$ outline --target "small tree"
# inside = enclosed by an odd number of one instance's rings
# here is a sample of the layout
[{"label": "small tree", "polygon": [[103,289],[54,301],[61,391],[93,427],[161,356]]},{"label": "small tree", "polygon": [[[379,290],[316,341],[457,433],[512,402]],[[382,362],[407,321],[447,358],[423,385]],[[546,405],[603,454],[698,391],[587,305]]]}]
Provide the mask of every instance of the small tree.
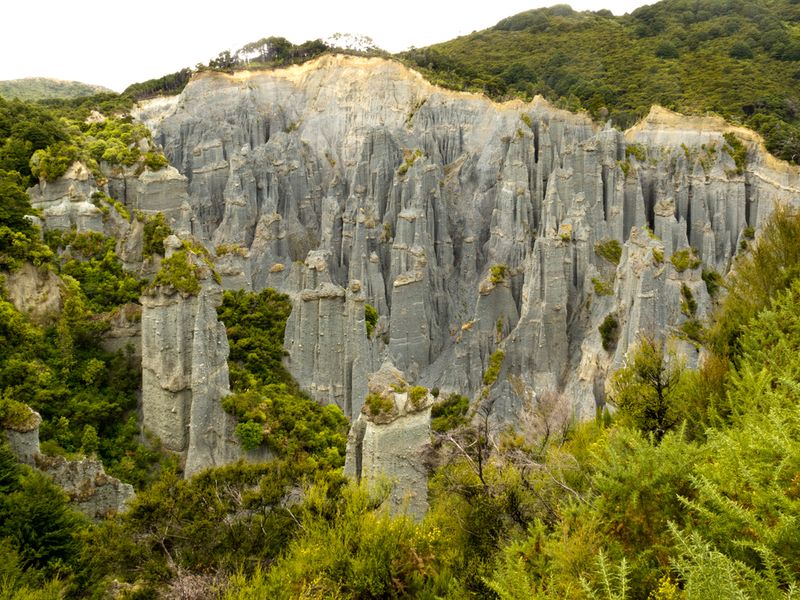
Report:
[{"label": "small tree", "polygon": [[613,374],[611,381],[610,400],[618,409],[622,417],[632,426],[646,433],[652,433],[659,442],[664,434],[678,423],[677,405],[680,399],[682,378],[684,373],[684,364],[673,352],[665,352],[664,343],[644,337],[628,358],[626,365]]}]

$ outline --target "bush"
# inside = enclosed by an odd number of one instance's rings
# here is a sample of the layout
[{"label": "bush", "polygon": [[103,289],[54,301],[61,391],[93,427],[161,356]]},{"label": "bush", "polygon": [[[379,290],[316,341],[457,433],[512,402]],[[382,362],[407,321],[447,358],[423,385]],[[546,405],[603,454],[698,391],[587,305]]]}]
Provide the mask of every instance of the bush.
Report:
[{"label": "bush", "polygon": [[441,433],[457,428],[468,423],[467,415],[469,408],[469,399],[465,396],[453,393],[441,401],[434,404],[431,411],[431,430]]},{"label": "bush", "polygon": [[595,253],[614,265],[618,265],[620,261],[622,253],[622,248],[619,242],[615,239],[608,239],[596,243],[594,249],[595,249]]},{"label": "bush", "polygon": [[632,143],[627,145],[625,150],[626,158],[633,157],[639,162],[641,163],[645,162],[646,158],[646,151],[645,147],[640,144]]},{"label": "bush", "polygon": [[167,286],[185,294],[191,295],[195,295],[199,293],[201,289],[199,277],[200,268],[191,257],[189,251],[184,249],[176,251],[167,259],[162,260],[161,267],[153,281],[152,287]]},{"label": "bush", "polygon": [[697,303],[690,288],[685,283],[681,283],[681,312],[688,317],[692,317],[695,315],[697,308]]},{"label": "bush", "polygon": [[663,250],[657,248],[653,248],[652,253],[653,259],[656,265],[662,264],[664,260],[664,255]]},{"label": "bush", "polygon": [[695,269],[699,267],[702,262],[695,256],[694,249],[688,248],[673,253],[670,259],[677,272],[683,272],[688,269]]},{"label": "bush", "polygon": [[609,296],[613,295],[614,291],[612,285],[604,281],[597,278],[592,278],[592,282],[595,294],[599,296]]},{"label": "bush", "polygon": [[242,448],[246,451],[251,451],[260,446],[263,440],[263,426],[259,423],[252,421],[238,423],[235,429],[235,433],[241,444]]},{"label": "bush", "polygon": [[152,171],[157,171],[169,166],[169,162],[163,154],[156,152],[150,151],[145,154],[144,158],[145,166]]},{"label": "bush", "polygon": [[615,372],[611,379],[611,400],[628,423],[643,432],[654,434],[656,440],[660,440],[665,433],[675,427],[681,417],[681,408],[684,374],[684,366],[681,360],[673,354],[666,351],[663,343],[647,338],[642,338],[637,346],[630,350],[624,367]]},{"label": "bush", "polygon": [[371,339],[377,322],[379,317],[377,310],[372,305],[365,303],[364,310],[365,324],[368,338]]},{"label": "bush", "polygon": [[140,216],[144,221],[144,230],[143,257],[148,258],[154,255],[163,256],[165,251],[163,244],[167,237],[172,234],[172,230],[167,223],[164,214],[159,212],[149,217]]},{"label": "bush", "polygon": [[492,284],[499,285],[505,281],[508,273],[508,269],[507,265],[503,264],[495,264],[490,267],[490,280]]},{"label": "bush", "polygon": [[395,411],[396,407],[393,398],[385,397],[380,394],[372,392],[367,395],[365,399],[364,405],[367,409],[368,415],[372,417],[379,417],[389,415]]},{"label": "bush", "polygon": [[428,389],[422,386],[413,386],[408,392],[408,397],[412,405],[415,409],[419,409],[423,400],[425,399],[428,393]]},{"label": "bush", "polygon": [[666,41],[659,44],[655,52],[656,57],[663,59],[674,59],[679,57],[679,53],[677,48],[670,42]]},{"label": "bush", "polygon": [[37,150],[33,155],[30,163],[31,173],[37,178],[49,182],[54,181],[65,174],[71,165],[79,159],[79,149],[72,144],[65,142],[59,142],[43,150]]},{"label": "bush", "polygon": [[505,355],[503,351],[498,349],[494,351],[490,357],[488,366],[483,376],[483,381],[484,385],[489,386],[493,385],[496,381],[499,375],[500,371]]},{"label": "bush", "polygon": [[608,314],[598,328],[601,337],[603,349],[608,352],[616,345],[618,327],[619,329],[619,324],[616,318],[613,314]]},{"label": "bush", "polygon": [[742,41],[736,41],[732,46],[729,52],[729,57],[736,59],[752,59],[754,55],[753,51],[749,45]]},{"label": "bush", "polygon": [[[722,135],[725,141],[724,148],[735,162],[736,168],[736,173],[740,175],[744,172],[747,161],[747,148],[743,142],[731,132],[728,132]],[[747,237],[752,238],[752,236],[744,235]]]},{"label": "bush", "polygon": [[721,287],[724,285],[722,276],[719,273],[712,269],[704,269],[702,271],[702,278],[705,283],[708,294],[713,298],[717,295]]}]

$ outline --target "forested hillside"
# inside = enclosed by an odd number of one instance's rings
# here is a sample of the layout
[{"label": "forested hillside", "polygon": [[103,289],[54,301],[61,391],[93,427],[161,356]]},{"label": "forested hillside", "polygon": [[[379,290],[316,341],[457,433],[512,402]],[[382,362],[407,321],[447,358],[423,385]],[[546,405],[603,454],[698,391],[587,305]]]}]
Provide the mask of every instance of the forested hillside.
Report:
[{"label": "forested hillside", "polygon": [[795,162],[800,161],[800,28],[800,4],[791,0],[770,1],[730,0],[664,0],[616,18],[609,11],[575,12],[565,4],[526,12],[499,21],[494,27],[443,43],[400,54],[434,82],[451,88],[481,91],[495,98],[531,97],[539,93],[571,110],[586,109],[598,120],[610,119],[624,129],[646,114],[654,103],[688,114],[701,114],[711,111],[755,129],[765,137],[768,149],[777,156]]},{"label": "forested hillside", "polygon": [[48,99],[67,99],[92,96],[103,93],[114,93],[108,89],[101,86],[93,85],[72,81],[66,81],[37,77],[21,79],[0,81],[0,96],[9,99],[17,99],[25,101],[32,101]]}]

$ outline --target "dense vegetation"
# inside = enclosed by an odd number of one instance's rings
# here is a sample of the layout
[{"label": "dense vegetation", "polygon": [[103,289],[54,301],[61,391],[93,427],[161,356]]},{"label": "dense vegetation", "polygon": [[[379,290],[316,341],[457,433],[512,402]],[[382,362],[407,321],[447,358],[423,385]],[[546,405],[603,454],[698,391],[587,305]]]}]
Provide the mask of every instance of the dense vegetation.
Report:
[{"label": "dense vegetation", "polygon": [[500,98],[540,94],[566,108],[588,110],[596,119],[611,119],[620,127],[630,126],[656,103],[685,113],[702,114],[709,110],[761,132],[770,151],[777,156],[797,163],[800,159],[800,98],[798,91],[800,48],[800,4],[792,0],[664,0],[616,18],[607,10],[577,13],[564,4],[526,12],[501,20],[495,27],[425,48],[408,51],[400,56],[436,83],[456,89],[473,90]]},{"label": "dense vegetation", "polygon": [[241,420],[236,432],[245,449],[254,449],[263,444],[278,457],[295,458],[310,456],[321,470],[342,467],[344,459],[347,422],[337,406],[322,407],[301,392],[298,385],[285,368],[282,361],[285,354],[283,343],[286,320],[292,310],[288,296],[267,289],[259,293],[240,291],[226,291],[217,315],[226,326],[230,346],[229,366],[232,394],[223,399],[223,407]]}]

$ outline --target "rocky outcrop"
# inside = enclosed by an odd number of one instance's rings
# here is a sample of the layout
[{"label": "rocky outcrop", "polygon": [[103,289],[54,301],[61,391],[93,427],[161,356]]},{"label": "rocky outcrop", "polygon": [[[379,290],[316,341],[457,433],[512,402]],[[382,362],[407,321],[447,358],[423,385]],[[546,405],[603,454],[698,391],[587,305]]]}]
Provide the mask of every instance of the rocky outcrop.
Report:
[{"label": "rocky outcrop", "polygon": [[47,268],[39,268],[29,263],[25,263],[18,269],[5,274],[5,280],[4,285],[8,298],[20,312],[30,317],[35,323],[43,324],[53,321],[59,314],[63,306],[63,284],[57,275]]},{"label": "rocky outcrop", "polygon": [[[210,73],[196,77],[179,98],[145,103],[138,111],[187,183],[194,232],[214,247],[229,244],[242,249],[231,269],[238,285],[258,290],[269,284],[293,295],[296,305],[285,336],[292,373],[320,401],[337,403],[350,415],[357,415],[368,375],[387,356],[414,381],[475,395],[490,355],[498,346],[506,349],[505,378],[514,377],[515,387],[500,382],[493,390],[510,416],[519,404],[520,381],[528,394],[551,388],[570,389],[576,412],[593,415],[599,378],[622,356],[638,330],[665,331],[681,326],[681,285],[689,285],[703,311],[704,298],[696,277],[674,279],[668,264],[658,276],[640,272],[629,249],[616,270],[594,251],[596,243],[612,239],[629,246],[632,228],[649,227],[663,244],[664,262],[675,252],[693,246],[706,267],[727,271],[745,226],[761,223],[775,201],[794,201],[798,196],[798,171],[767,156],[755,135],[711,119],[693,120],[659,109],[627,133],[599,128],[586,117],[558,110],[543,100],[495,104],[482,97],[440,90],[394,61],[330,55],[300,66],[270,72]],[[596,327],[613,309],[620,323],[619,344],[609,353],[601,347]],[[380,317],[377,339],[365,340],[360,303],[376,306]],[[747,164],[737,166],[724,136],[732,132],[747,148]],[[494,265],[504,267],[507,281],[494,293],[482,287]],[[596,298],[594,279],[611,285],[612,296]],[[649,316],[646,297],[652,292],[660,307]],[[630,288],[634,270],[641,290]]]},{"label": "rocky outcrop", "polygon": [[31,466],[35,465],[35,458],[40,453],[39,436],[39,426],[42,420],[40,415],[28,407],[24,406],[25,412],[18,415],[11,421],[7,418],[1,423],[0,427],[11,450],[20,462]]},{"label": "rocky outcrop", "polygon": [[47,228],[66,230],[74,228],[80,231],[105,231],[104,212],[92,202],[92,195],[100,189],[94,177],[83,163],[75,162],[62,177],[53,182],[42,181],[28,191],[32,205],[41,211]]},{"label": "rocky outcrop", "polygon": [[1,423],[0,435],[4,434],[10,448],[20,462],[36,468],[44,472],[67,493],[72,506],[94,520],[103,519],[125,510],[126,505],[134,497],[134,490],[132,486],[106,474],[100,461],[92,457],[70,460],[60,456],[41,455],[39,443],[39,426],[41,422],[41,416],[27,407],[23,407],[29,412],[23,419],[19,414],[15,423]]},{"label": "rocky outcrop", "polygon": [[392,510],[421,518],[427,510],[427,474],[423,465],[422,456],[431,436],[430,416],[433,399],[425,388],[409,389],[401,372],[387,362],[370,377],[369,394],[372,399],[354,421],[348,437],[345,473],[360,482],[364,481],[369,485],[380,485],[386,481],[392,486],[388,498]]},{"label": "rocky outcrop", "polygon": [[[142,345],[142,407],[144,427],[159,437],[166,449],[179,453],[185,458],[184,472],[188,475],[204,468],[221,465],[237,460],[242,454],[234,434],[236,419],[222,410],[221,399],[230,392],[227,362],[229,348],[224,325],[217,320],[216,308],[221,304],[222,288],[207,274],[197,295],[182,293],[170,286],[158,286],[142,297],[141,335]],[[170,246],[180,245],[176,238]]]},{"label": "rocky outcrop", "polygon": [[[728,271],[746,228],[759,226],[778,203],[800,200],[800,170],[767,155],[757,134],[710,117],[684,117],[660,108],[625,133],[551,106],[541,98],[496,104],[481,96],[441,90],[395,61],[328,55],[302,65],[272,71],[198,74],[178,97],[147,100],[134,111],[163,148],[173,167],[156,173],[110,173],[105,192],[142,211],[163,211],[180,236],[192,236],[215,253],[223,286],[256,290],[271,286],[291,295],[294,307],[285,338],[290,371],[318,401],[338,404],[351,417],[359,416],[371,373],[387,358],[413,382],[477,397],[482,389],[482,374],[496,349],[506,352],[501,375],[490,391],[499,417],[512,420],[525,399],[558,389],[579,418],[589,418],[604,398],[603,382],[639,333],[682,337],[687,356],[694,352],[685,323],[703,317],[710,304],[700,276],[702,268]],[[145,419],[173,450],[187,453],[187,464],[213,464],[234,457],[229,421],[209,399],[224,394],[220,337],[213,308],[217,291],[206,285],[196,298],[157,291],[144,301],[142,325]],[[48,227],[109,227],[85,200],[95,187],[89,175],[74,169],[61,181],[41,186],[31,194]],[[119,251],[132,266],[141,258],[141,225],[132,222]],[[670,259],[692,249],[702,265],[679,270]],[[379,316],[371,339],[366,335],[364,305],[374,306]],[[614,241],[623,250],[612,262],[596,249]],[[598,328],[611,317],[617,323],[614,339],[603,339]],[[193,431],[203,458],[191,462]],[[195,365],[202,365],[213,381],[202,381]]]},{"label": "rocky outcrop", "polygon": [[139,304],[130,303],[122,306],[109,315],[108,321],[109,327],[102,337],[101,344],[104,350],[111,352],[117,352],[130,353],[133,359],[138,365],[141,361],[141,324],[142,308]]},{"label": "rocky outcrop", "polygon": [[134,490],[132,486],[106,474],[100,461],[90,457],[77,460],[69,460],[60,456],[49,456],[38,454],[35,463],[36,467],[45,472],[60,487],[66,492],[72,505],[91,519],[100,520],[125,510],[126,505],[134,497]]}]

